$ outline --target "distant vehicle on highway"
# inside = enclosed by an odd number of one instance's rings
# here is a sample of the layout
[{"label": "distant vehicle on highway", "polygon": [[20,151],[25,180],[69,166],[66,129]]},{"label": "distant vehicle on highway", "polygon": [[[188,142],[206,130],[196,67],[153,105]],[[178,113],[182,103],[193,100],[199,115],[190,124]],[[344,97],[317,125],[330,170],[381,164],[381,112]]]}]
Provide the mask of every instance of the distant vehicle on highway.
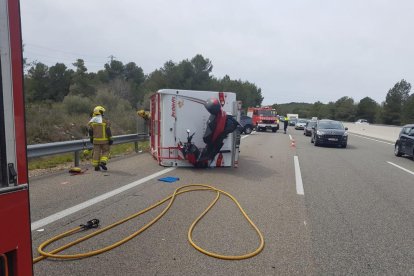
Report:
[{"label": "distant vehicle on highway", "polygon": [[357,124],[369,124],[369,122],[365,119],[359,119],[354,123]]},{"label": "distant vehicle on highway", "polygon": [[240,124],[242,125],[243,129],[242,128],[242,133],[249,134],[251,133],[254,127],[252,118],[248,116],[244,115],[243,114],[240,118]]},{"label": "distant vehicle on highway", "polygon": [[295,126],[298,120],[297,118],[291,118],[293,119],[289,119],[289,124],[288,122],[289,126]]},{"label": "distant vehicle on highway", "polygon": [[304,135],[307,136],[311,136],[312,134],[312,127],[316,126],[316,121],[310,120],[312,121],[308,121],[308,122],[304,128]]},{"label": "distant vehicle on highway", "polygon": [[315,146],[323,145],[333,145],[342,146],[343,148],[347,148],[348,134],[347,132],[348,128],[344,127],[342,123],[338,121],[325,119],[323,120],[319,120],[313,128],[312,126],[312,134],[311,143],[314,143]]},{"label": "distant vehicle on highway", "polygon": [[411,125],[406,125],[403,127],[395,144],[394,154],[399,157],[405,154],[411,156],[414,160],[414,124],[409,124]]},{"label": "distant vehicle on highway", "polygon": [[297,123],[295,125],[295,129],[298,130],[303,130],[305,127],[308,121],[307,119],[298,119]]}]

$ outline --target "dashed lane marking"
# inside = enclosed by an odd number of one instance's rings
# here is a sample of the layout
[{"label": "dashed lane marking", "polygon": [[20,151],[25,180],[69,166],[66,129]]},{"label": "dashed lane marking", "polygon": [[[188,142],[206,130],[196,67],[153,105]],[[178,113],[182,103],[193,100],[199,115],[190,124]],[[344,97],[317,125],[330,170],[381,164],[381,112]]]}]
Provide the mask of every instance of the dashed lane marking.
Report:
[{"label": "dashed lane marking", "polygon": [[304,195],[304,191],[303,184],[300,167],[299,163],[298,156],[295,155],[294,158],[295,176],[296,182],[296,186],[297,194],[300,195]]}]

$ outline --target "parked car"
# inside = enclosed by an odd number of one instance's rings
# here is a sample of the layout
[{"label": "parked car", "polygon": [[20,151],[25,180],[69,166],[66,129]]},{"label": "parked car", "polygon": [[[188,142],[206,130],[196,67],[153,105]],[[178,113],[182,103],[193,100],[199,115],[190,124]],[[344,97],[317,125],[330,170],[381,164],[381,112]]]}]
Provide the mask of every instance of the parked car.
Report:
[{"label": "parked car", "polygon": [[411,125],[406,125],[403,127],[395,144],[394,154],[399,157],[405,154],[411,156],[414,160],[414,124],[409,124]]},{"label": "parked car", "polygon": [[325,119],[317,121],[316,125],[312,129],[312,134],[311,143],[314,143],[315,146],[324,145],[334,145],[341,146],[345,148],[347,147],[348,138],[347,127],[344,127],[342,123],[338,121]]},{"label": "parked car", "polygon": [[253,122],[251,117],[244,115],[243,114],[240,118],[240,124],[242,125],[243,129],[242,128],[242,133],[249,134],[251,133],[254,127]]},{"label": "parked car", "polygon": [[313,120],[309,121],[308,122],[304,128],[304,135],[307,136],[311,136],[312,134],[312,127],[316,126],[316,121],[311,121]]},{"label": "parked car", "polygon": [[295,129],[298,130],[303,130],[305,127],[308,121],[309,120],[303,119],[298,119],[297,123],[295,125]]},{"label": "parked car", "polygon": [[365,119],[359,119],[354,123],[357,124],[369,124],[369,122]]}]

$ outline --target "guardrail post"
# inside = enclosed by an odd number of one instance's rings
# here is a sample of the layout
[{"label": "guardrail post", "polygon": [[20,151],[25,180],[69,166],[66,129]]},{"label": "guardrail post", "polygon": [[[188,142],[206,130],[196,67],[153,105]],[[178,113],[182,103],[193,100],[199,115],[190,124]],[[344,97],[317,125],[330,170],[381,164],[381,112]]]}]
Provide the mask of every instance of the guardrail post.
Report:
[{"label": "guardrail post", "polygon": [[134,143],[135,147],[135,151],[137,154],[139,150],[138,141],[135,141]]},{"label": "guardrail post", "polygon": [[75,151],[74,156],[75,167],[78,167],[80,163],[80,153],[79,151]]}]

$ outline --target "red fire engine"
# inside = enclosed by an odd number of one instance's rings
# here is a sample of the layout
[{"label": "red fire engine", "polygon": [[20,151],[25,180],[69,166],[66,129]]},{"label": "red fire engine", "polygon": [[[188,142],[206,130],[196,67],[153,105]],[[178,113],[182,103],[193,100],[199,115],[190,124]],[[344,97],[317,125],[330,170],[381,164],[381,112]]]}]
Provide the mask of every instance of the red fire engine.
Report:
[{"label": "red fire engine", "polygon": [[25,127],[23,85],[22,48],[19,3],[19,0],[0,0],[0,63],[1,67],[0,84],[0,220],[1,224],[0,231],[0,275],[32,275],[32,258],[29,202]]},{"label": "red fire engine", "polygon": [[247,112],[247,116],[251,117],[254,125],[256,126],[256,131],[266,131],[266,130],[271,128],[272,132],[276,132],[279,128],[279,121],[278,119],[276,110],[271,107],[267,106],[265,107],[249,107]]}]

